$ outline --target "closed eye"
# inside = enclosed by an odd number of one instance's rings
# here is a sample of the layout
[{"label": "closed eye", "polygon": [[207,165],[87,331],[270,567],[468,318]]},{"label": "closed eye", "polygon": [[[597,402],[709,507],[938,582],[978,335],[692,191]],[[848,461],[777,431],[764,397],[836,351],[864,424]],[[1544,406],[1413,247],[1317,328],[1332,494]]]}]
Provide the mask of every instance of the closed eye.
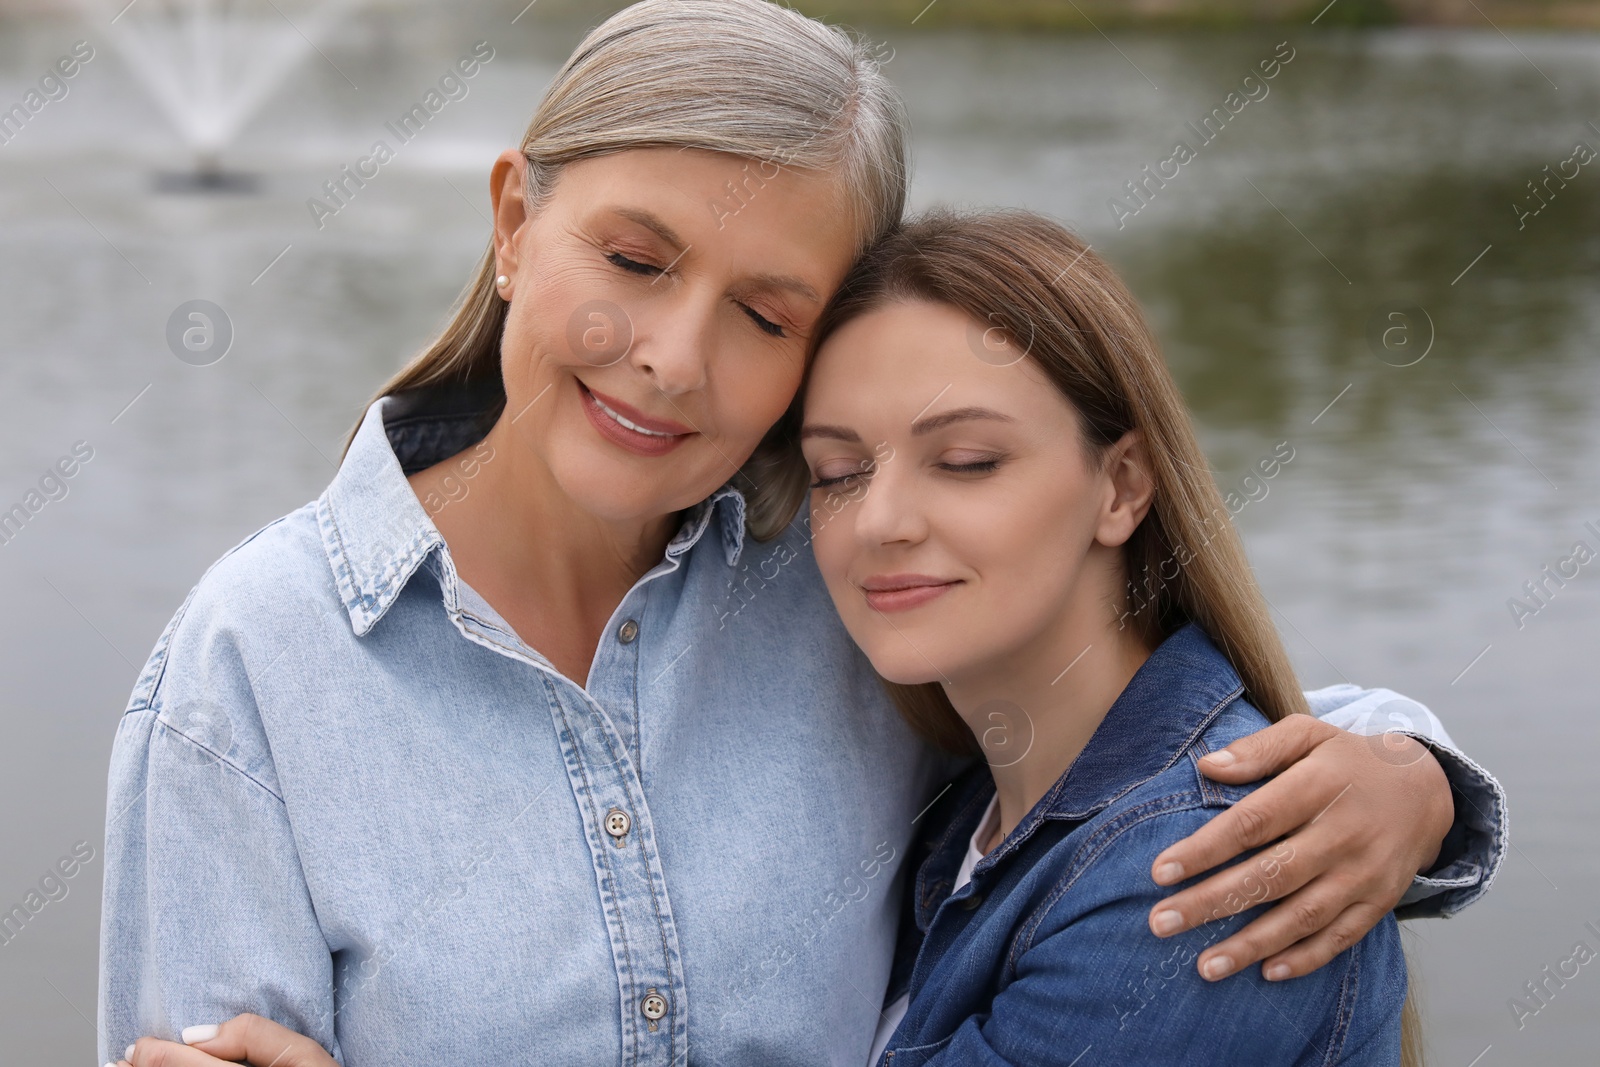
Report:
[{"label": "closed eye", "polygon": [[986,473],[994,471],[999,466],[999,460],[993,459],[962,464],[940,464],[941,469],[957,473]]},{"label": "closed eye", "polygon": [[782,326],[765,318],[753,309],[746,305],[741,305],[741,307],[757,326],[766,333],[775,337],[782,337],[786,336]]},{"label": "closed eye", "polygon": [[[665,272],[661,268],[632,259],[620,253],[613,252],[606,256],[607,260],[621,269],[644,276],[656,276]],[[740,304],[741,308],[759,329],[771,336],[783,338],[786,334],[782,326],[769,320],[748,306]]]},{"label": "closed eye", "polygon": [[[823,476],[820,472],[814,475],[815,479],[810,485],[810,489],[826,489],[843,485],[848,482],[864,481],[870,478],[876,467],[872,460],[860,460],[853,468],[845,469],[843,473],[836,475]],[[838,466],[830,466],[834,470],[840,470]]]},{"label": "closed eye", "polygon": [[619,253],[614,253],[607,254],[606,259],[620,268],[629,272],[646,276],[659,275],[663,269],[631,259]]}]

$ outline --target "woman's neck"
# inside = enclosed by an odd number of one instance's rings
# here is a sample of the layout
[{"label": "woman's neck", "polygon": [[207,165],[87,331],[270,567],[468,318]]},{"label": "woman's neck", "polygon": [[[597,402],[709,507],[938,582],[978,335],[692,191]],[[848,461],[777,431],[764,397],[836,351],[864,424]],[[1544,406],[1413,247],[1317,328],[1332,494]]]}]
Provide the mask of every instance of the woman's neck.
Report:
[{"label": "woman's neck", "polygon": [[412,476],[408,479],[448,545],[458,575],[510,623],[525,642],[551,659],[562,672],[582,685],[602,629],[635,581],[659,561],[678,523],[673,514],[633,522],[608,522],[582,510],[564,493],[541,458],[521,441],[504,416],[490,431],[482,444]]},{"label": "woman's neck", "polygon": [[1114,703],[1153,650],[1132,628],[1120,629],[1097,598],[1087,598],[1091,603],[1083,609],[1064,612],[1059,625],[1028,647],[952,679],[944,686],[947,696],[980,741],[996,784],[1000,810],[999,829],[992,841],[982,843],[986,852],[1008,835],[1078,757]]}]

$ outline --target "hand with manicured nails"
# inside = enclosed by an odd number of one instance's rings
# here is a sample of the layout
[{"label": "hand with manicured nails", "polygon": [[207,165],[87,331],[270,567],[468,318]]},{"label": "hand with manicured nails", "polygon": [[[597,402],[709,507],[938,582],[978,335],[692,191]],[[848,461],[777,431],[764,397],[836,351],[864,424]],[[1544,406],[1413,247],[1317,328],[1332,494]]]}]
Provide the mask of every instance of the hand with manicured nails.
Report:
[{"label": "hand with manicured nails", "polygon": [[1282,901],[1233,935],[1201,953],[1195,963],[1204,977],[1217,980],[1264,959],[1263,976],[1270,981],[1298,977],[1320,968],[1357,941],[1398,903],[1415,875],[1432,866],[1455,815],[1449,780],[1431,752],[1416,740],[1394,732],[1371,738],[1349,733],[1309,715],[1293,715],[1198,761],[1203,774],[1222,783],[1243,784],[1271,775],[1275,778],[1157,857],[1151,871],[1157,884],[1172,885],[1211,869],[1253,848],[1278,844],[1168,898],[1151,910],[1150,927],[1158,936],[1167,937],[1270,900]]},{"label": "hand with manicured nails", "polygon": [[338,1067],[337,1062],[316,1042],[267,1019],[251,1014],[241,1014],[220,1025],[197,1025],[184,1029],[182,1044],[146,1037],[129,1046],[124,1058],[115,1067],[219,1067],[240,1062],[260,1067]]}]

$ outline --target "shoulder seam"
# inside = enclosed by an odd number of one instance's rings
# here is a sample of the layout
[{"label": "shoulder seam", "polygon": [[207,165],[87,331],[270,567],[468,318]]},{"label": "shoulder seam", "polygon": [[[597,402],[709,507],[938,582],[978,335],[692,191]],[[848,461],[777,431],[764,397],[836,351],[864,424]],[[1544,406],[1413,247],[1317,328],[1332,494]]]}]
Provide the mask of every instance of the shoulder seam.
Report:
[{"label": "shoulder seam", "polygon": [[135,684],[135,691],[123,715],[153,708],[156,696],[164,679],[172,642],[196,595],[208,576],[222,563],[265,532],[286,521],[305,507],[301,507],[266,524],[232,547],[210,565],[191,589],[159,638],[157,644]]},{"label": "shoulder seam", "polygon": [[223,754],[186,734],[180,729],[161,718],[158,711],[155,720],[165,729],[200,750],[214,757],[215,761],[227,766],[258,787],[282,805],[286,805],[283,797]]},{"label": "shoulder seam", "polygon": [[158,639],[157,646],[135,684],[135,691],[122,715],[150,709],[164,676],[170,651],[171,641],[199,589],[198,581],[191,589]]}]

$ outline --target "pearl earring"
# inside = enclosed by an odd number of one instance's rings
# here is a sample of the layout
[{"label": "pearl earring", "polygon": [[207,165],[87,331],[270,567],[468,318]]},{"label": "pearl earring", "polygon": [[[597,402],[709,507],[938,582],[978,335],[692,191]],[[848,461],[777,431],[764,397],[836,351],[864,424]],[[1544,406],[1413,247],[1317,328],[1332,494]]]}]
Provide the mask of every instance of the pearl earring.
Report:
[{"label": "pearl earring", "polygon": [[504,287],[509,284],[510,279],[505,275],[501,275],[496,278],[496,283],[497,287]]}]

